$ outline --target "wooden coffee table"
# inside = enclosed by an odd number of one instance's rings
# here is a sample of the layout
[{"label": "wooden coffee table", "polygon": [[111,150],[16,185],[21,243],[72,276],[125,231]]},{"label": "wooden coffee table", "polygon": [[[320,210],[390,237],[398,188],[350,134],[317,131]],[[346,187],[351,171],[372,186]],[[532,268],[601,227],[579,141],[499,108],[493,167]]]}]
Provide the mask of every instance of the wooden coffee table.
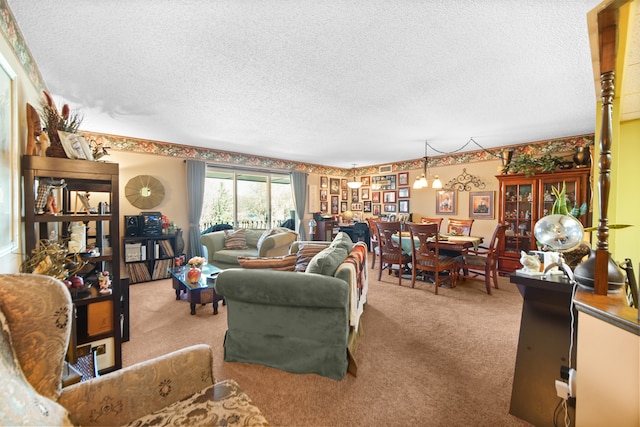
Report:
[{"label": "wooden coffee table", "polygon": [[202,275],[199,281],[195,283],[190,283],[187,278],[188,266],[182,266],[170,269],[169,272],[172,278],[172,284],[176,294],[176,299],[179,300],[183,291],[187,293],[187,299],[190,304],[190,309],[191,315],[195,315],[196,304],[204,305],[208,303],[213,303],[213,315],[218,314],[218,310],[219,302],[222,301],[222,305],[226,305],[224,297],[217,294],[214,287],[217,274],[223,270],[209,264],[203,265]]}]

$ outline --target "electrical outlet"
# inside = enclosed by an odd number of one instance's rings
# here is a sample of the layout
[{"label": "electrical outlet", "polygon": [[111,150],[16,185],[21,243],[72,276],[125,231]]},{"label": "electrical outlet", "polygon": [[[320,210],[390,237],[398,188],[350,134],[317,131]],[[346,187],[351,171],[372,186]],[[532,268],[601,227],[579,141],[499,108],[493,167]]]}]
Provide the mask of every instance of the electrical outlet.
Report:
[{"label": "electrical outlet", "polygon": [[568,399],[570,395],[570,391],[569,386],[568,384],[564,382],[559,380],[555,380],[555,385],[557,396],[561,398],[562,399]]},{"label": "electrical outlet", "polygon": [[98,345],[100,346],[95,347],[96,353],[96,355],[101,355],[106,353],[106,345],[104,344]]}]

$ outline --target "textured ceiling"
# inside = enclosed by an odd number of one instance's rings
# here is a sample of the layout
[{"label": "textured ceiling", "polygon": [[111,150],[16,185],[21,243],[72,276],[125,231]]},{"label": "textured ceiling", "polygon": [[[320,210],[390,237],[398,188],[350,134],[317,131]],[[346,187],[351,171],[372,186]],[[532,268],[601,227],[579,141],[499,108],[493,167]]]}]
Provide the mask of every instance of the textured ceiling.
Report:
[{"label": "textured ceiling", "polygon": [[595,132],[594,87],[586,15],[599,1],[591,0],[424,0],[263,1],[155,0],[104,1],[96,0],[11,0],[7,1],[56,103],[68,102],[84,114],[83,130],[170,142],[341,167],[378,164],[423,157],[425,140],[439,151],[453,151],[472,138],[487,148]]}]

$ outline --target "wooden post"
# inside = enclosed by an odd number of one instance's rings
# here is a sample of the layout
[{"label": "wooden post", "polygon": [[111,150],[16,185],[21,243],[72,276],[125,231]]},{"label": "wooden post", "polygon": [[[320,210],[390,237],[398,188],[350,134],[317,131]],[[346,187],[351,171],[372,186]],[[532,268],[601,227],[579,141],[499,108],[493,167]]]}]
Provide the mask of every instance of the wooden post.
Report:
[{"label": "wooden post", "polygon": [[600,173],[598,182],[599,198],[599,218],[597,236],[597,247],[595,256],[594,279],[594,293],[598,295],[607,295],[609,282],[608,273],[609,256],[608,245],[609,228],[608,221],[608,205],[610,189],[611,154],[612,132],[612,110],[614,95],[615,66],[617,39],[617,8],[609,8],[598,14],[601,83],[602,121],[599,145],[600,149],[599,166]]}]

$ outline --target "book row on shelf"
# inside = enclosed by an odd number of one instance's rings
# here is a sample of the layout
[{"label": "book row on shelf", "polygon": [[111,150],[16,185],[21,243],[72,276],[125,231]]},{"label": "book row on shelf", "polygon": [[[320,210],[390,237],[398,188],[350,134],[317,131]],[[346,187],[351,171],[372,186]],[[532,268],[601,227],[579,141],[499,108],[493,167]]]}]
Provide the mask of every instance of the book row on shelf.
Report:
[{"label": "book row on shelf", "polygon": [[169,276],[168,270],[173,267],[175,261],[173,258],[167,259],[156,260],[153,265],[153,272],[150,273],[148,265],[143,262],[125,264],[131,283],[143,282],[168,278]]}]

